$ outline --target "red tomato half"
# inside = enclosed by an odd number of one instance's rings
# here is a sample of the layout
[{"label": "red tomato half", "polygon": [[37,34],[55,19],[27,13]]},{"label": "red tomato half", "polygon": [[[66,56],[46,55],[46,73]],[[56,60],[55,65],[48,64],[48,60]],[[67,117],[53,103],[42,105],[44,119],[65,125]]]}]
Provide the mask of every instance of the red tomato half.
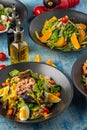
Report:
[{"label": "red tomato half", "polygon": [[0,24],[0,31],[4,31],[6,29],[4,25]]},{"label": "red tomato half", "polygon": [[65,17],[62,17],[62,23],[66,23],[68,21],[68,17],[67,16],[63,16]]},{"label": "red tomato half", "polygon": [[1,65],[0,66],[0,70],[5,68],[7,66],[3,64]]},{"label": "red tomato half", "polygon": [[33,11],[34,15],[39,15],[43,13],[44,11],[44,7],[42,6],[36,6]]},{"label": "red tomato half", "polygon": [[2,52],[0,52],[0,60],[2,61],[6,59],[6,54]]}]

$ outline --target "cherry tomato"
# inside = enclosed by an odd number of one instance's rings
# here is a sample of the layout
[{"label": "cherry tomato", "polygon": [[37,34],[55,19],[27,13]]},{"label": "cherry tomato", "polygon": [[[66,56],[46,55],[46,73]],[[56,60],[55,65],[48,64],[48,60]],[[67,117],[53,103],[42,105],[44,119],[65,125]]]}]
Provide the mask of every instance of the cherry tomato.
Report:
[{"label": "cherry tomato", "polygon": [[68,17],[67,16],[63,16],[65,17],[62,17],[62,23],[66,23],[68,21]]},{"label": "cherry tomato", "polygon": [[2,52],[0,52],[0,60],[3,61],[6,59],[6,54]]},{"label": "cherry tomato", "polygon": [[1,65],[0,66],[0,70],[5,68],[7,66],[3,64]]},{"label": "cherry tomato", "polygon": [[47,108],[44,108],[44,113],[49,113],[51,111]]},{"label": "cherry tomato", "polygon": [[39,15],[44,12],[44,7],[42,6],[36,6],[33,11],[34,15]]},{"label": "cherry tomato", "polygon": [[65,41],[63,46],[67,46],[68,43],[66,42]]},{"label": "cherry tomato", "polygon": [[7,17],[6,22],[10,21],[10,19],[11,18]]},{"label": "cherry tomato", "polygon": [[4,25],[0,24],[0,31],[2,31],[6,29]]},{"label": "cherry tomato", "polygon": [[87,86],[86,84],[85,89],[87,92]]}]

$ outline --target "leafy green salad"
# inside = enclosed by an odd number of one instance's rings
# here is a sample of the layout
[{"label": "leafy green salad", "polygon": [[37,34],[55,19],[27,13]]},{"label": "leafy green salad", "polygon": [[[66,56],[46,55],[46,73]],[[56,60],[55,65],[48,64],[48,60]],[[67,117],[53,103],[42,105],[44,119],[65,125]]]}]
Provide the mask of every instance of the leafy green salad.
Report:
[{"label": "leafy green salad", "polygon": [[74,50],[73,51],[81,49],[87,47],[87,26],[83,23],[75,23],[70,20],[68,16],[63,16],[65,17],[58,18],[55,16],[53,16],[53,17],[45,21],[44,25],[43,26],[41,31],[39,33],[36,29],[35,34],[36,38],[41,41],[41,44],[43,44],[47,46],[51,49],[57,49],[65,52]]}]

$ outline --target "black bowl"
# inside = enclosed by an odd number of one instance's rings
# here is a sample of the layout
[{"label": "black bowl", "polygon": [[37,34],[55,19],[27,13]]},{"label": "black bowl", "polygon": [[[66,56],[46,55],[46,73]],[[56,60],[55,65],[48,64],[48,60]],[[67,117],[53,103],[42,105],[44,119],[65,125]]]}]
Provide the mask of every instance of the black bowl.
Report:
[{"label": "black bowl", "polygon": [[11,119],[6,116],[6,113],[4,109],[3,110],[1,103],[0,106],[0,115],[1,115],[8,119],[19,122],[24,123],[35,123],[39,122],[44,121],[60,114],[61,113],[68,107],[72,100],[73,96],[73,88],[69,79],[59,70],[53,67],[43,63],[29,62],[26,63],[25,61],[24,63],[20,63],[8,66],[4,69],[0,71],[0,86],[2,82],[5,81],[6,78],[10,76],[8,74],[11,70],[15,69],[19,69],[17,70],[23,71],[27,69],[31,69],[34,71],[32,72],[37,72],[37,73],[52,77],[56,82],[56,83],[61,85],[62,86],[61,93],[61,100],[62,98],[61,102],[60,102],[56,104],[55,105],[52,109],[52,116],[51,114],[48,118],[44,119],[46,118],[41,118],[36,120],[28,121],[19,121],[13,118],[13,120],[11,117]]},{"label": "black bowl", "polygon": [[87,97],[87,92],[84,88],[82,80],[82,67],[83,63],[87,60],[87,54],[83,54],[85,55],[80,56],[75,62],[73,65],[71,75],[72,75],[72,79],[75,86],[80,93]]},{"label": "black bowl", "polygon": [[27,20],[28,14],[28,12],[26,6],[21,2],[17,0],[0,0],[0,4],[2,4],[6,7],[12,7],[12,4],[15,4],[17,13],[18,14],[21,21],[22,22],[26,20]]},{"label": "black bowl", "polygon": [[[44,24],[45,20],[52,18],[52,16],[57,16],[55,17],[60,18],[67,15],[68,17],[76,23],[82,23],[87,24],[87,14],[77,11],[68,9],[64,10],[60,9],[62,10],[55,10],[43,13],[41,15],[37,16],[34,18],[33,19],[29,25],[28,31],[29,29],[29,34],[33,41],[39,45],[40,45],[49,49],[50,49],[46,44],[41,43],[41,41],[37,39],[35,35],[35,31],[38,31],[40,34],[40,30],[41,31]],[[67,51],[63,51],[58,49],[52,49],[52,50],[56,51],[69,52],[74,52],[78,51],[83,50],[83,48],[82,48],[78,50]],[[84,48],[84,50],[85,49],[87,48]]]}]

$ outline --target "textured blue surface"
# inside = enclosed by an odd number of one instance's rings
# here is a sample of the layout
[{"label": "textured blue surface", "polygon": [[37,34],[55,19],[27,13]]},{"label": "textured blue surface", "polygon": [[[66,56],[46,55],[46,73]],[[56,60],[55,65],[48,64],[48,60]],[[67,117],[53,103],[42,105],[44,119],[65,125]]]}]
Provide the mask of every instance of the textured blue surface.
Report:
[{"label": "textured blue surface", "polygon": [[[9,121],[8,120],[3,118],[4,117],[0,117],[0,130],[87,130],[87,99],[83,96],[75,89],[74,97],[72,102],[71,104],[63,113],[56,117],[48,121],[37,124],[29,125],[31,124],[20,124],[15,122]],[[87,52],[86,50],[84,51],[79,52],[70,54],[66,53],[56,52],[49,50],[48,50],[37,45],[31,40],[28,34],[28,22],[24,22],[23,26],[25,30],[25,39],[29,45],[30,49],[29,58],[31,62],[37,54],[40,54],[41,56],[42,61],[45,62],[49,59],[50,59],[50,57],[60,70],[62,70],[70,79],[71,77],[71,71],[73,63],[75,62],[78,57]],[[6,53],[8,58],[7,59],[6,61],[2,62],[0,62],[0,64],[4,64],[8,65],[10,64],[10,60],[8,54],[7,45],[6,34],[0,34],[0,52],[2,51]],[[34,6],[43,4],[41,0],[19,0],[25,4],[28,10],[29,14],[29,19],[32,15],[32,13]],[[82,12],[87,13],[87,0],[79,0],[81,1],[79,5],[71,9],[74,9]]]}]

